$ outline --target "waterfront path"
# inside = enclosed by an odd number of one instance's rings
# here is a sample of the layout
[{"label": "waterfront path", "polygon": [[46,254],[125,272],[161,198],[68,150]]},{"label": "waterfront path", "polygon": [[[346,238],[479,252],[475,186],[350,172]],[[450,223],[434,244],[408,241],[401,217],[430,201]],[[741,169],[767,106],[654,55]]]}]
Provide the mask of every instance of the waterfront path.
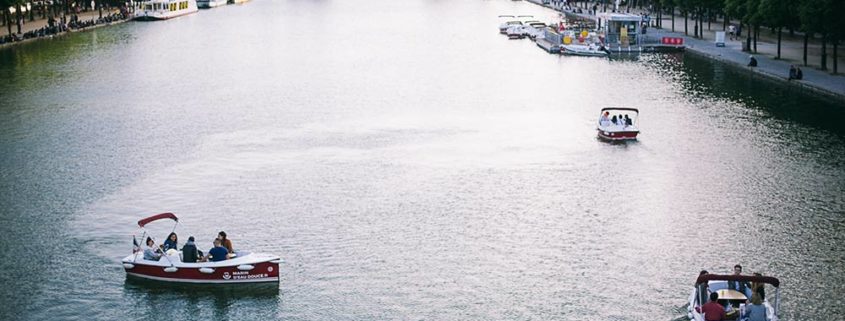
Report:
[{"label": "waterfront path", "polygon": [[[776,43],[770,43],[768,37],[758,38],[758,52],[753,54],[758,61],[758,67],[746,67],[751,53],[742,51],[742,42],[744,38],[731,41],[726,34],[725,47],[716,47],[714,41],[716,31],[721,31],[722,22],[714,23],[712,30],[704,30],[704,40],[685,35],[683,25],[683,16],[676,16],[675,33],[666,28],[671,25],[671,17],[664,17],[663,29],[649,28],[648,33],[649,37],[683,37],[687,51],[706,56],[730,64],[758,75],[780,80],[840,99],[845,100],[845,74],[832,74],[828,71],[813,68],[812,62],[818,63],[820,59],[820,50],[817,43],[811,43],[808,52],[808,61],[812,66],[802,68],[804,79],[788,81],[788,72],[791,65],[801,66],[801,61],[803,52],[803,40],[799,41],[797,37],[787,37],[785,34],[782,43],[782,59],[775,59]],[[595,19],[595,16],[587,13],[573,13],[564,11],[567,15],[586,19]],[[528,0],[532,3],[542,5],[539,0]],[[831,48],[828,48],[829,59],[832,59]],[[690,33],[694,32],[691,24],[688,29]],[[639,14],[639,11],[632,10],[632,14]],[[845,55],[839,55],[841,60]],[[840,68],[845,68],[841,62]],[[767,33],[764,29],[761,34]],[[557,10],[550,6],[545,6]]]},{"label": "waterfront path", "polygon": [[[24,19],[21,28],[21,33],[17,34],[17,26],[12,22],[12,33],[21,35],[41,29],[48,26],[48,19],[44,18],[39,18],[31,21]],[[73,32],[89,30],[103,26],[115,24],[128,21],[124,19],[119,19],[106,22],[98,23],[75,28],[68,28],[66,32]],[[98,10],[91,10],[76,13],[79,22],[96,21],[100,18],[100,14]],[[0,43],[0,48],[17,44],[24,43],[65,33],[64,31],[57,34],[26,39],[13,42]],[[120,13],[120,8],[113,8],[109,9],[104,9],[101,17],[105,18],[111,15]],[[8,27],[4,25],[0,29],[0,37],[6,37],[8,34]],[[55,18],[60,21],[61,16]],[[71,17],[68,14],[67,18]]]}]

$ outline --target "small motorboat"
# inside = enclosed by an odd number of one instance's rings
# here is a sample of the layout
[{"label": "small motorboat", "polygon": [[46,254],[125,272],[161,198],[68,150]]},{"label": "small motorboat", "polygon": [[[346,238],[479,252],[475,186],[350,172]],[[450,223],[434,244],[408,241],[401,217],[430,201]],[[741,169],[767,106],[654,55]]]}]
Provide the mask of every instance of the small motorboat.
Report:
[{"label": "small motorboat", "polygon": [[620,107],[608,107],[602,109],[600,115],[597,128],[598,137],[603,139],[616,141],[625,140],[636,140],[639,133],[638,113],[638,109],[634,108]]},{"label": "small motorboat", "polygon": [[761,284],[769,284],[775,288],[774,299],[774,305],[769,302],[769,295],[762,301],[766,309],[767,320],[772,321],[778,321],[779,303],[779,280],[773,277],[765,276],[703,274],[698,277],[689,299],[688,312],[688,318],[692,321],[705,321],[704,315],[700,309],[703,304],[708,302],[710,293],[716,292],[719,296],[718,303],[725,307],[726,310],[727,320],[744,320],[746,311],[746,303],[751,297],[752,293],[750,288],[746,288],[746,294],[729,288],[728,281],[747,282],[753,282]]},{"label": "small motorboat", "polygon": [[610,54],[605,47],[597,45],[592,44],[588,45],[581,45],[572,44],[561,46],[561,53],[567,55],[577,56],[600,57],[606,57]]},{"label": "small motorboat", "polygon": [[500,33],[502,34],[506,34],[508,28],[509,28],[515,25],[522,25],[521,21],[516,19],[516,16],[512,15],[500,15],[499,17],[502,21],[498,28]]},{"label": "small motorboat", "polygon": [[[146,260],[136,241],[132,254],[122,259],[122,265],[128,277],[133,277],[167,282],[224,284],[233,283],[279,282],[279,266],[281,260],[277,255],[261,253],[252,253],[245,251],[235,251],[233,257],[221,261],[188,263],[182,261],[182,252],[172,249],[162,254],[158,260]],[[178,218],[172,213],[162,213],[139,220],[138,225],[143,231],[142,241],[148,234],[144,226],[155,221],[170,219],[179,224]]]},{"label": "small motorboat", "polygon": [[508,39],[522,39],[525,37],[525,33],[523,31],[523,25],[516,25],[509,27],[506,31],[506,33],[508,37]]}]

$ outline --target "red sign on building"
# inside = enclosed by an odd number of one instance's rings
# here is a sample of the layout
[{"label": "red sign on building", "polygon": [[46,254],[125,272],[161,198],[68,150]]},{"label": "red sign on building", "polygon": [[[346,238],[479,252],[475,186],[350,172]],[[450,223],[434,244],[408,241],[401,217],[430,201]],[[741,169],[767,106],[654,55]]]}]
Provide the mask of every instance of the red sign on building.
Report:
[{"label": "red sign on building", "polygon": [[661,43],[667,45],[683,45],[684,43],[684,38],[678,37],[662,37],[662,39]]}]

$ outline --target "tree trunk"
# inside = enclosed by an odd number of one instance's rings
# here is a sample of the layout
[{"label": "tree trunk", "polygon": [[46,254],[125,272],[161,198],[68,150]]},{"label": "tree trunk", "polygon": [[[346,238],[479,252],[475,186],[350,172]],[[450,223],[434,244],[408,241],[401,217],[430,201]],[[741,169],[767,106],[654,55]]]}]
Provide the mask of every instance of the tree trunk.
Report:
[{"label": "tree trunk", "polygon": [[803,46],[803,62],[804,66],[807,66],[808,64],[807,58],[808,40],[810,32],[805,32]]},{"label": "tree trunk", "polygon": [[751,45],[751,36],[753,32],[753,28],[749,24],[747,27],[748,29],[752,29],[750,30],[746,30],[746,49],[750,52],[752,48]]},{"label": "tree trunk", "polygon": [[656,7],[652,7],[652,9],[656,10],[656,14],[655,27],[659,29],[661,28],[661,17],[662,17],[661,13],[662,13],[659,7],[655,6]]},{"label": "tree trunk", "polygon": [[827,55],[826,51],[827,39],[827,35],[822,34],[822,42],[821,63],[821,70],[827,70]]},{"label": "tree trunk", "polygon": [[727,31],[727,27],[729,19],[729,16],[726,14],[724,14],[723,17],[723,31]]},{"label": "tree trunk", "polygon": [[21,7],[22,6],[18,3],[16,6],[16,17],[17,33],[20,34],[21,34],[22,26]]},{"label": "tree trunk", "polygon": [[685,22],[684,29],[685,35],[688,35],[688,13],[685,9],[684,11],[684,24]]},{"label": "tree trunk", "polygon": [[833,42],[833,72],[835,75],[838,71],[838,50],[837,52],[838,46],[838,40],[837,40]]},{"label": "tree trunk", "polygon": [[754,32],[753,45],[753,50],[756,54],[757,52],[757,40],[759,35],[759,31],[760,27],[757,25],[756,25],[753,27],[752,28]]},{"label": "tree trunk", "polygon": [[4,10],[4,20],[7,27],[9,36],[13,35],[12,34],[12,27],[10,14],[8,9]]},{"label": "tree trunk", "polygon": [[777,55],[776,59],[781,59],[781,47],[782,31],[782,27],[779,27],[777,30],[778,41],[777,46]]},{"label": "tree trunk", "polygon": [[672,32],[675,32],[675,9],[676,8],[672,7]]}]

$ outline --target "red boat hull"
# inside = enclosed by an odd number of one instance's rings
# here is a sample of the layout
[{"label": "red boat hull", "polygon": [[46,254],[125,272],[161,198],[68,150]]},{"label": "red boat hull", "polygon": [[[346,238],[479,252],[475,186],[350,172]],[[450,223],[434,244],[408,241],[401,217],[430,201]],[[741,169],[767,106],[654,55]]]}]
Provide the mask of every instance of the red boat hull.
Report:
[{"label": "red boat hull", "polygon": [[637,139],[638,131],[621,131],[613,132],[598,130],[598,136],[603,139],[610,140],[633,140]]},{"label": "red boat hull", "polygon": [[128,276],[162,281],[190,283],[244,283],[267,282],[279,282],[279,264],[270,262],[253,263],[254,268],[247,271],[243,271],[234,266],[216,267],[212,273],[202,273],[199,268],[190,268],[182,267],[173,272],[165,272],[164,267],[140,264],[136,264],[131,268],[124,267]]}]

